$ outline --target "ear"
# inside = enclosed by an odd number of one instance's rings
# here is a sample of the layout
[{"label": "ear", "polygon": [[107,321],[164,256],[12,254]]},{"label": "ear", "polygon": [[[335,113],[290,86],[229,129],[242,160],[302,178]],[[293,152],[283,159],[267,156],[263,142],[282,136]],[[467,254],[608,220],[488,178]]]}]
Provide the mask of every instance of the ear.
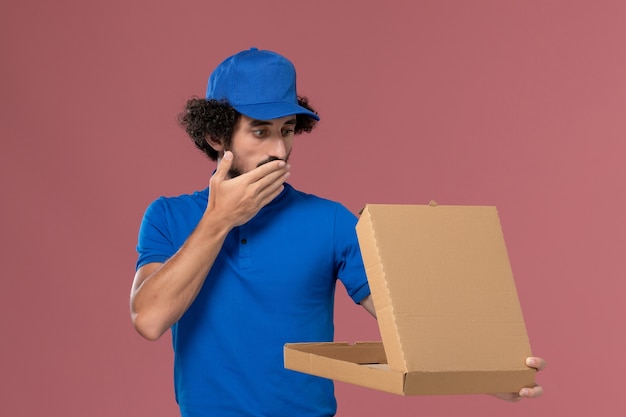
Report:
[{"label": "ear", "polygon": [[219,153],[223,151],[224,150],[224,146],[221,140],[216,139],[208,135],[205,139],[205,140],[209,146]]}]

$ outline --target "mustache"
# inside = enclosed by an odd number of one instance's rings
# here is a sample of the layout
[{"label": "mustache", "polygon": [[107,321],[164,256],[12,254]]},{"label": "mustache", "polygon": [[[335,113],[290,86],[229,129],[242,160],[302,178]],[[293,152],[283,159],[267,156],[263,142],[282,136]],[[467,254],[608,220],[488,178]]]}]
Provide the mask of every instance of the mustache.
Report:
[{"label": "mustache", "polygon": [[271,156],[263,160],[257,164],[257,167],[259,167],[267,163],[277,160],[282,160],[284,159],[275,156]]}]

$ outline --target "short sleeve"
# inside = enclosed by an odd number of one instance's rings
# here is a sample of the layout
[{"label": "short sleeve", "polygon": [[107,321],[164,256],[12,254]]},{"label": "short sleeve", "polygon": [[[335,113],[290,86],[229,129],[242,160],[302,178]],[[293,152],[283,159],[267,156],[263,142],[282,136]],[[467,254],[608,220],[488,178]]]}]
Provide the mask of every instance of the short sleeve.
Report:
[{"label": "short sleeve", "polygon": [[165,214],[164,199],[162,198],[150,204],[146,210],[143,217],[138,236],[138,242],[137,247],[138,257],[136,265],[136,270],[146,264],[154,262],[159,262],[163,263],[175,253],[176,249],[172,240],[167,223],[167,217]]},{"label": "short sleeve", "polygon": [[339,205],[336,212],[334,238],[334,245],[336,249],[337,265],[337,275],[345,287],[349,295],[355,303],[361,302],[366,296],[370,295],[370,290],[366,275],[355,229],[357,221],[356,216],[350,212],[343,206]]}]

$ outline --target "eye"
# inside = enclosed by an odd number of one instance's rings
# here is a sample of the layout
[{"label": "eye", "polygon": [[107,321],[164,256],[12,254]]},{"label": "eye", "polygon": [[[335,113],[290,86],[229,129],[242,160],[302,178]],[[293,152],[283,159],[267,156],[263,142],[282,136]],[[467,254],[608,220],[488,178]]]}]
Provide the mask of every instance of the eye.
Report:
[{"label": "eye", "polygon": [[295,131],[295,129],[293,128],[285,128],[287,129],[283,129],[282,132],[283,137],[287,137],[293,135]]},{"label": "eye", "polygon": [[255,137],[262,138],[266,136],[267,134],[267,130],[265,129],[256,129],[258,130],[253,130],[252,133]]}]

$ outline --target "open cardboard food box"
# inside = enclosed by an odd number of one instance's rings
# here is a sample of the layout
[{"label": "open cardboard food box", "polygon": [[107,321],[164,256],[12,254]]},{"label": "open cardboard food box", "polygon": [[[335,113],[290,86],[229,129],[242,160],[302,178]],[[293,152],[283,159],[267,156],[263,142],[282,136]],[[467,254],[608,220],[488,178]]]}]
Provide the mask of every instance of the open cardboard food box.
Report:
[{"label": "open cardboard food box", "polygon": [[431,205],[366,205],[356,226],[360,246],[376,311],[382,342],[359,342],[354,344],[331,342],[286,344],[284,348],[285,368],[401,395],[471,394],[505,392],[517,392],[523,387],[533,387],[536,371],[525,365],[525,358],[532,355],[496,207],[484,206],[441,206],[431,201]]}]

